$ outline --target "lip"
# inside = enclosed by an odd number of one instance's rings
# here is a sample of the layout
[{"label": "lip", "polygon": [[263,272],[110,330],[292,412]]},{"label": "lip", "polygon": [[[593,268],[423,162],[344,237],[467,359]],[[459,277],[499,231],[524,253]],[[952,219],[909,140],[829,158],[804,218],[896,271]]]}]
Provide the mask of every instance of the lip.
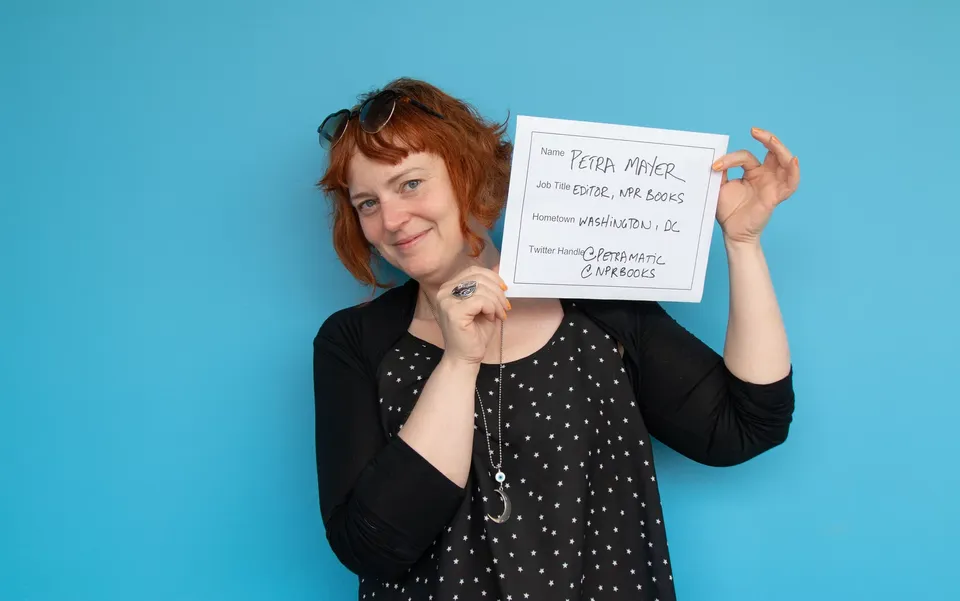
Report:
[{"label": "lip", "polygon": [[403,250],[407,249],[411,247],[422,239],[429,231],[429,229],[422,232],[411,237],[409,237],[395,243],[395,246]]}]

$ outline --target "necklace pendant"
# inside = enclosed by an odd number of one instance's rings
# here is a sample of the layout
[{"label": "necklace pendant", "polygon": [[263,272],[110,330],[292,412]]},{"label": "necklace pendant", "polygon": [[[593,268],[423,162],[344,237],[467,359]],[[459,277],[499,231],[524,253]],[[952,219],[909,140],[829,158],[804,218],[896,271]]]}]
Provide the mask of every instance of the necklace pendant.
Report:
[{"label": "necklace pendant", "polygon": [[487,514],[487,517],[494,522],[500,524],[505,523],[509,518],[512,512],[512,504],[510,499],[504,490],[502,486],[500,488],[495,490],[495,491],[501,498],[503,505],[503,510],[499,516]]},{"label": "necklace pendant", "polygon": [[505,475],[502,471],[498,471],[496,475],[495,474],[495,479],[498,483],[502,484],[506,480],[506,476]]}]

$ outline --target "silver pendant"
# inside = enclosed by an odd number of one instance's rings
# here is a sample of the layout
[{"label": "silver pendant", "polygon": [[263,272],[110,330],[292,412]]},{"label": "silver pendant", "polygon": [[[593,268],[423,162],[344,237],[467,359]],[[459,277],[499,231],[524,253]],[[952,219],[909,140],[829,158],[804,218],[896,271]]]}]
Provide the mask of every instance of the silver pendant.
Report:
[{"label": "silver pendant", "polygon": [[503,502],[504,506],[503,512],[498,516],[492,516],[488,514],[488,518],[496,523],[502,524],[508,520],[511,514],[512,505],[510,500],[502,486],[494,491],[499,494]]}]

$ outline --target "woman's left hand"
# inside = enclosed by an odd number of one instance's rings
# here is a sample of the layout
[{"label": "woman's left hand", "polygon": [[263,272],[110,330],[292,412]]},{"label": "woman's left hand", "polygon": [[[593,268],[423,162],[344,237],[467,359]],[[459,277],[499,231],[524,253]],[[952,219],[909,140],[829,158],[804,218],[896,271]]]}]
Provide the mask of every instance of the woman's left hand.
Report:
[{"label": "woman's left hand", "polygon": [[[800,178],[798,159],[792,155],[785,145],[771,133],[754,127],[751,134],[769,150],[762,164],[753,154],[746,150],[739,150],[725,155],[713,164],[713,170],[723,172],[717,208],[717,217],[726,241],[736,243],[758,243],[762,232],[776,207],[792,195],[798,186]],[[727,170],[735,167],[743,167],[743,175],[741,179],[728,180]]]}]

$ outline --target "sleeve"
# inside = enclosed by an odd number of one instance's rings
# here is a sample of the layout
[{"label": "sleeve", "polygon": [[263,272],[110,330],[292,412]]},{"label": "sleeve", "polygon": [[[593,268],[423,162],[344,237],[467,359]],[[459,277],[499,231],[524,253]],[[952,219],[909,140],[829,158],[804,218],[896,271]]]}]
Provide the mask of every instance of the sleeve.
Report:
[{"label": "sleeve", "polygon": [[314,341],[315,433],[320,510],[330,548],[344,566],[359,576],[383,581],[397,578],[418,561],[446,525],[462,501],[465,491],[449,479],[399,437],[387,439],[380,427],[376,384],[366,375],[355,354],[350,352],[342,327],[324,324]]},{"label": "sleeve", "polygon": [[733,466],[744,462],[781,444],[786,440],[794,409],[793,369],[781,380],[766,385],[743,381],[728,370],[722,356],[675,321],[657,302],[639,302],[635,317],[636,369],[638,373],[637,397],[641,412],[651,434],[670,448],[698,462],[713,466]]}]

